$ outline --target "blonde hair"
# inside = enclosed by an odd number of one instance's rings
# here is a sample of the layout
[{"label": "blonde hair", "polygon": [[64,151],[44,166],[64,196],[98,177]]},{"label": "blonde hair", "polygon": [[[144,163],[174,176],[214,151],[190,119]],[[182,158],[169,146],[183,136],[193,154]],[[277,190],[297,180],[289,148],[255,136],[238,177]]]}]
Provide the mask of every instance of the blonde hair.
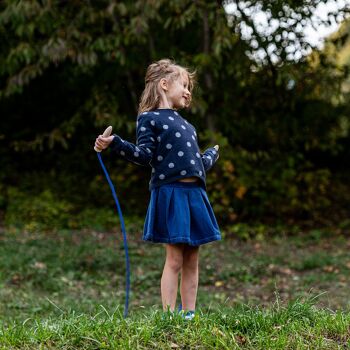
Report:
[{"label": "blonde hair", "polygon": [[[162,59],[149,65],[146,72],[145,81],[145,88],[141,96],[138,110],[138,114],[158,108],[160,101],[160,93],[158,89],[158,85],[161,79],[164,78],[170,81],[172,81],[179,77],[182,74],[186,74],[189,82],[188,86],[188,90],[192,93],[195,81],[195,72],[191,72],[186,68],[176,64],[175,62],[169,59]],[[191,95],[187,102],[186,107],[189,107],[191,102]]]}]

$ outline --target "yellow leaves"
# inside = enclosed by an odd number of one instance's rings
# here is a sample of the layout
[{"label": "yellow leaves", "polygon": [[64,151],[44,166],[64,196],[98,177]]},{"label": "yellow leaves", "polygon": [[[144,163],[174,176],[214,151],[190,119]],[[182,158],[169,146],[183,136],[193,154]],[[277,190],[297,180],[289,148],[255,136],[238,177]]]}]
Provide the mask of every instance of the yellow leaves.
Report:
[{"label": "yellow leaves", "polygon": [[228,206],[230,203],[230,201],[228,197],[222,197],[221,202],[223,205]]},{"label": "yellow leaves", "polygon": [[240,199],[243,199],[244,196],[247,191],[247,188],[246,187],[241,185],[241,187],[240,185],[236,191],[235,196]]},{"label": "yellow leaves", "polygon": [[223,167],[225,171],[225,172],[232,173],[236,170],[235,169],[233,164],[230,160],[226,160],[224,161],[224,165]]}]

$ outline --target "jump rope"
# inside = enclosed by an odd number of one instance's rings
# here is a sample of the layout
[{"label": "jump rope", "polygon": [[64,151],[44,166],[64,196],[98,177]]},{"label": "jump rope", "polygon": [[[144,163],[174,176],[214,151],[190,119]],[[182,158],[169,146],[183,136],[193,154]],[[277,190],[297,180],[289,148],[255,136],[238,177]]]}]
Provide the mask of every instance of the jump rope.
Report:
[{"label": "jump rope", "polygon": [[[116,193],[114,186],[111,180],[107,170],[103,162],[101,155],[102,150],[95,146],[94,149],[97,153],[97,156],[106,178],[110,187],[117,209],[119,216],[123,237],[124,246],[126,263],[126,293],[124,311],[124,318],[126,318],[128,314],[129,299],[130,285],[130,269],[128,249],[126,233],[124,221],[122,213]],[[109,137],[112,132],[112,126],[109,126],[104,132],[102,136],[105,137]]]}]

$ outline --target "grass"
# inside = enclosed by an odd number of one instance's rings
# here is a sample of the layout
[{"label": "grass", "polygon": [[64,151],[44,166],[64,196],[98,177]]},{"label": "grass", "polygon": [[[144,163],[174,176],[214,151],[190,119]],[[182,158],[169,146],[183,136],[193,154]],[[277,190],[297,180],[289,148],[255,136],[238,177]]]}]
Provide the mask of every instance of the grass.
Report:
[{"label": "grass", "polygon": [[313,238],[298,237],[292,238],[269,238],[267,242],[257,241],[242,242],[229,239],[200,247],[200,278],[197,305],[197,315],[194,321],[186,322],[179,317],[162,319],[159,285],[164,259],[164,249],[162,245],[147,244],[139,240],[137,231],[129,233],[129,249],[131,268],[131,293],[128,319],[123,319],[125,267],[122,237],[119,233],[83,232],[61,232],[57,234],[28,234],[21,232],[0,232],[0,349],[182,349],[350,349],[350,306],[348,296],[350,277],[349,239],[344,236]]},{"label": "grass", "polygon": [[235,308],[225,308],[198,314],[195,319],[189,322],[179,317],[162,319],[160,310],[149,310],[143,314],[138,314],[124,320],[119,309],[109,313],[102,305],[99,312],[88,314],[78,314],[73,311],[42,320],[29,318],[22,323],[12,324],[6,328],[0,329],[0,339],[3,349],[13,348],[24,349],[42,348],[49,349],[170,349],[178,348],[185,349],[323,349],[345,349],[350,347],[350,315],[339,312],[334,313],[326,311],[318,310],[308,301],[300,302],[296,301],[283,308],[277,303],[267,310],[255,307],[241,305]]}]

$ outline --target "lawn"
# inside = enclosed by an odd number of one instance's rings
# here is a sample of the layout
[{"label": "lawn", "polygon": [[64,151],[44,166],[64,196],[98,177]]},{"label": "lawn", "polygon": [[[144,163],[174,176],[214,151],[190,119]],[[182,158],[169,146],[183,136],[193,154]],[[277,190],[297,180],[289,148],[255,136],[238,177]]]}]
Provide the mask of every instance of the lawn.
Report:
[{"label": "lawn", "polygon": [[174,348],[199,349],[217,348],[228,349],[350,349],[350,302],[348,296],[348,288],[350,280],[350,239],[345,235],[299,235],[293,238],[283,234],[261,240],[243,241],[227,237],[221,241],[202,246],[200,252],[200,278],[197,305],[198,317],[189,323],[177,317],[162,319],[160,295],[160,280],[164,259],[164,246],[142,242],[138,230],[131,231],[128,238],[131,272],[131,287],[129,316],[125,321],[122,316],[125,294],[125,268],[123,242],[120,233],[88,231],[32,234],[2,230],[0,236],[0,345],[4,349],[12,348],[85,349],[115,348],[126,349]]}]

